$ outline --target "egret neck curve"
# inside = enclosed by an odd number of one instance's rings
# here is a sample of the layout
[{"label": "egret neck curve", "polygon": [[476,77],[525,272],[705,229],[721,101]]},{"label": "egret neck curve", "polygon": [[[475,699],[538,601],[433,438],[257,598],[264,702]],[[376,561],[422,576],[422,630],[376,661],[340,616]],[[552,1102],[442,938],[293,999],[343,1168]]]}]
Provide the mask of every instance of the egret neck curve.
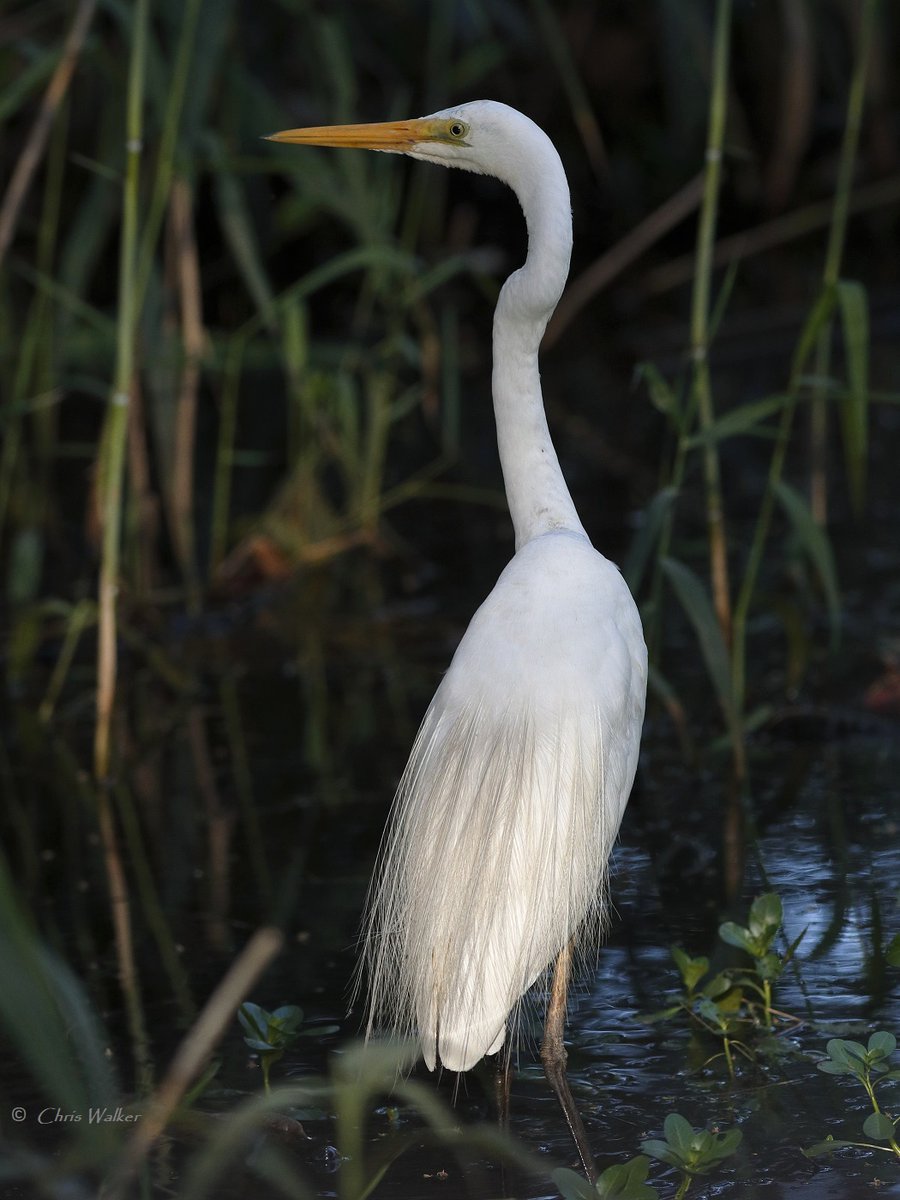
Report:
[{"label": "egret neck curve", "polygon": [[524,266],[510,276],[501,290],[493,321],[493,398],[501,467],[518,550],[533,538],[555,530],[568,530],[587,537],[567,487],[548,429],[541,388],[538,361],[539,343],[567,280],[572,243],[570,196],[563,166],[553,145],[537,126],[532,125],[533,136],[528,139],[528,154],[507,166],[502,176],[517,195],[525,217],[528,235],[528,252]]}]

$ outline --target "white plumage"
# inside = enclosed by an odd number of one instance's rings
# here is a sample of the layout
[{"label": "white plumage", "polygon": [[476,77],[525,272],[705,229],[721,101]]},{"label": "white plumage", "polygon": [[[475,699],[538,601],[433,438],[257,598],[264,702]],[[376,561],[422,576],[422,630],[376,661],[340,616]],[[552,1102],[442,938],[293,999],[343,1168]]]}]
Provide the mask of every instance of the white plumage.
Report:
[{"label": "white plumage", "polygon": [[618,571],[579,534],[559,530],[539,535],[519,550],[472,621],[426,715],[398,791],[370,906],[367,947],[373,1020],[418,1034],[426,1063],[463,1071],[502,1046],[509,1014],[581,925],[595,935],[602,919],[606,866],[635,773],[645,685],[641,630],[635,607]]},{"label": "white plumage", "polygon": [[495,176],[515,190],[527,221],[529,245],[526,263],[505,282],[495,311],[493,393],[499,449],[517,551],[471,622],[425,717],[397,792],[370,896],[363,952],[370,994],[369,1027],[418,1036],[426,1063],[463,1071],[502,1047],[523,995],[579,933],[596,938],[603,920],[607,865],[636,769],[646,690],[646,653],[637,608],[617,569],[591,546],[569,495],[547,428],[538,374],[538,345],[568,274],[572,235],[569,195],[563,167],[550,139],[527,117],[502,104],[480,100],[409,122],[289,131],[277,140],[386,150]]}]

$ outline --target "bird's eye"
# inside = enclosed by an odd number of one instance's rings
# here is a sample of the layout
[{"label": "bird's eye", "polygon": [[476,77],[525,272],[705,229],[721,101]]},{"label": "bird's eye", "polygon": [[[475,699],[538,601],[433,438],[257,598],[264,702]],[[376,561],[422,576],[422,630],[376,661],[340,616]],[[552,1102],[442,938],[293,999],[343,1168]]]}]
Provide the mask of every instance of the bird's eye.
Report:
[{"label": "bird's eye", "polygon": [[467,131],[467,126],[462,121],[452,121],[449,126],[449,132],[452,137],[458,139],[464,137]]}]

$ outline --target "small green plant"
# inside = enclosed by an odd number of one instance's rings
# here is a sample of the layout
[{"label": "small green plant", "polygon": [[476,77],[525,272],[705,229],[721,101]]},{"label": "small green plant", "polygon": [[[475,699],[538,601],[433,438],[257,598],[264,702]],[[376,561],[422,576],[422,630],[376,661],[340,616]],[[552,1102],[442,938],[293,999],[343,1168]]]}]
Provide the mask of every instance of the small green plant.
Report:
[{"label": "small green plant", "polygon": [[286,1050],[301,1037],[316,1036],[337,1031],[338,1026],[334,1025],[303,1029],[304,1013],[299,1007],[291,1005],[279,1007],[271,1013],[253,1002],[244,1002],[238,1012],[238,1018],[245,1032],[244,1042],[252,1049],[259,1053],[265,1091],[267,1095],[271,1091],[269,1078],[271,1067],[282,1058]]},{"label": "small green plant", "polygon": [[676,1194],[676,1200],[685,1196],[694,1178],[707,1174],[719,1166],[722,1161],[734,1154],[742,1138],[742,1132],[737,1127],[723,1132],[712,1133],[706,1130],[695,1130],[685,1118],[676,1113],[671,1113],[664,1122],[665,1141],[651,1139],[643,1142],[641,1148],[645,1155],[675,1167],[683,1175]]},{"label": "small green plant", "polygon": [[604,1170],[594,1185],[575,1172],[565,1168],[554,1171],[552,1177],[564,1200],[597,1200],[598,1196],[606,1200],[658,1200],[658,1190],[645,1182],[649,1169],[649,1159],[644,1155],[639,1155],[623,1164],[612,1166]]},{"label": "small green plant", "polygon": [[772,1026],[772,984],[779,976],[804,936],[802,932],[789,949],[788,953],[783,960],[773,948],[775,939],[783,923],[783,907],[779,896],[774,893],[766,893],[754,900],[750,909],[747,928],[732,922],[723,923],[719,928],[719,937],[728,944],[743,950],[754,959],[754,977],[743,976],[740,983],[758,994],[763,1003],[762,1018],[764,1026],[769,1030]]},{"label": "small green plant", "polygon": [[869,1098],[873,1110],[863,1123],[863,1132],[872,1142],[828,1138],[803,1151],[810,1158],[830,1153],[837,1149],[853,1146],[890,1153],[900,1159],[900,1144],[897,1137],[900,1117],[894,1118],[882,1109],[876,1095],[876,1088],[885,1082],[900,1079],[900,1070],[890,1068],[889,1060],[896,1048],[897,1040],[893,1033],[879,1031],[871,1035],[866,1046],[854,1041],[839,1039],[831,1039],[826,1046],[828,1057],[817,1064],[819,1070],[827,1074],[852,1076],[862,1084]]},{"label": "small green plant", "polygon": [[646,1182],[651,1157],[676,1168],[682,1175],[674,1200],[681,1200],[686,1194],[694,1178],[708,1174],[724,1160],[734,1154],[742,1138],[742,1131],[736,1128],[723,1132],[696,1131],[681,1114],[671,1113],[664,1122],[664,1140],[652,1139],[644,1141],[641,1146],[643,1153],[623,1164],[606,1168],[594,1185],[567,1168],[553,1172],[553,1179],[565,1200],[645,1200],[657,1200],[659,1194],[656,1188]]},{"label": "small green plant", "polygon": [[[709,959],[703,956],[694,958],[676,946],[670,950],[682,979],[683,989],[675,1004],[648,1018],[658,1020],[684,1014],[706,1034],[720,1040],[729,1075],[733,1079],[735,1054],[740,1054],[749,1061],[755,1061],[756,1052],[747,1040],[771,1033],[778,1013],[773,1008],[773,985],[793,956],[803,936],[799,934],[782,957],[773,947],[782,925],[784,908],[777,894],[767,893],[756,898],[751,905],[746,927],[730,921],[719,926],[719,936],[723,941],[744,951],[753,959],[753,968],[728,968],[711,975]],[[707,1063],[720,1056],[716,1053]]]}]

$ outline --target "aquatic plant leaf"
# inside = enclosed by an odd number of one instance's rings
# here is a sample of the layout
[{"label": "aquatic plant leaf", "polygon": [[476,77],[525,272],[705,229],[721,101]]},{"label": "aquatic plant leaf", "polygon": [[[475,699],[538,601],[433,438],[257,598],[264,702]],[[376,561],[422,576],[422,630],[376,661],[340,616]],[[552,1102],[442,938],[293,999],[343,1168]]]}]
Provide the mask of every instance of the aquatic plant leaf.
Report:
[{"label": "aquatic plant leaf", "polygon": [[847,1066],[830,1060],[821,1060],[816,1065],[818,1070],[828,1074],[841,1075],[853,1073]]},{"label": "aquatic plant leaf", "polygon": [[749,954],[754,955],[754,947],[753,942],[747,930],[733,922],[725,922],[718,928],[719,937],[728,944],[744,950]]},{"label": "aquatic plant leaf", "polygon": [[641,1142],[641,1149],[644,1154],[672,1166],[681,1166],[681,1160],[664,1141],[657,1139],[649,1139]]},{"label": "aquatic plant leaf", "polygon": [[805,937],[808,930],[808,925],[798,935],[789,946],[781,961],[782,968],[786,966],[793,958],[799,946]]},{"label": "aquatic plant leaf", "polygon": [[680,1003],[665,1009],[645,1014],[638,1014],[637,1019],[646,1024],[652,1024],[669,1019],[682,1011],[682,1004]]},{"label": "aquatic plant leaf", "polygon": [[734,1154],[742,1139],[742,1132],[738,1127],[733,1129],[714,1134],[708,1134],[709,1142],[706,1148],[707,1159],[710,1161],[710,1165]]},{"label": "aquatic plant leaf", "polygon": [[867,1072],[867,1051],[859,1042],[841,1039],[831,1039],[827,1044],[826,1049],[830,1060],[820,1063],[816,1066],[825,1073],[836,1074],[852,1074],[861,1080],[865,1079]]},{"label": "aquatic plant leaf", "polygon": [[894,1137],[895,1130],[893,1121],[885,1113],[871,1113],[866,1119],[863,1125],[863,1130],[867,1136],[877,1141],[888,1141]]},{"label": "aquatic plant leaf", "polygon": [[645,1154],[675,1166],[689,1174],[703,1175],[724,1159],[734,1153],[742,1138],[742,1132],[739,1128],[715,1134],[703,1129],[694,1130],[687,1120],[676,1113],[668,1115],[664,1124],[666,1142],[652,1140],[643,1142],[641,1148]]},{"label": "aquatic plant leaf", "polygon": [[[738,1013],[745,1001],[745,994],[742,986],[731,981],[727,973],[723,973],[713,982],[716,986],[716,990],[712,990],[712,985],[708,988],[704,988],[704,993],[711,998],[721,1013],[732,1016]],[[724,990],[718,990],[721,985],[725,985]]]},{"label": "aquatic plant leaf", "polygon": [[553,1171],[551,1176],[554,1183],[559,1190],[564,1200],[596,1200],[598,1192],[586,1179],[570,1169],[561,1168]]},{"label": "aquatic plant leaf", "polygon": [[270,1013],[268,1022],[270,1037],[274,1027],[282,1037],[292,1035],[302,1024],[304,1015],[303,1010],[296,1006],[283,1006]]},{"label": "aquatic plant leaf", "polygon": [[727,972],[720,972],[704,986],[703,991],[706,996],[717,1001],[717,1003],[721,1003],[721,998],[734,987],[734,982],[731,977]]},{"label": "aquatic plant leaf", "polygon": [[807,1158],[820,1157],[839,1149],[851,1147],[858,1144],[848,1140],[842,1140],[834,1139],[829,1136],[825,1141],[817,1143],[812,1146],[803,1149],[803,1153]]},{"label": "aquatic plant leaf", "polygon": [[649,1159],[644,1155],[639,1155],[625,1163],[612,1166],[603,1171],[595,1186],[595,1194],[607,1200],[656,1200],[658,1193],[656,1189],[644,1182],[649,1171]]},{"label": "aquatic plant leaf", "polygon": [[708,997],[704,997],[697,1004],[697,1010],[698,1014],[711,1024],[722,1030],[726,1029],[729,1023],[728,1018],[716,1002]]},{"label": "aquatic plant leaf", "polygon": [[783,922],[783,907],[780,897],[775,893],[765,893],[754,900],[750,909],[748,925],[751,934],[757,938],[771,940]]},{"label": "aquatic plant leaf", "polygon": [[689,1156],[694,1138],[694,1130],[688,1121],[678,1113],[671,1113],[666,1118],[664,1124],[664,1131],[668,1144],[679,1153],[685,1156]]},{"label": "aquatic plant leaf", "polygon": [[266,1053],[273,1051],[274,1047],[267,1041],[249,1037],[244,1038],[245,1043],[250,1049]]},{"label": "aquatic plant leaf", "polygon": [[298,1036],[306,1038],[323,1037],[332,1035],[340,1031],[340,1024],[327,1024],[325,1025],[311,1025],[299,1031]]},{"label": "aquatic plant leaf", "polygon": [[759,975],[766,980],[773,981],[777,979],[782,972],[783,964],[779,956],[774,951],[760,956],[757,960],[757,970]]},{"label": "aquatic plant leaf", "polygon": [[683,982],[688,992],[692,993],[699,982],[709,970],[709,959],[704,957],[693,958],[680,948],[675,946],[670,948],[670,952],[679,970]]},{"label": "aquatic plant leaf", "polygon": [[877,1031],[871,1035],[868,1040],[867,1049],[869,1055],[877,1055],[879,1057],[888,1057],[895,1051],[897,1044],[897,1039],[892,1033],[885,1031]]},{"label": "aquatic plant leaf", "polygon": [[268,1024],[266,1011],[258,1005],[252,1002],[243,1002],[238,1011],[238,1019],[248,1037],[262,1043],[264,1048],[268,1048],[267,1038]]}]

